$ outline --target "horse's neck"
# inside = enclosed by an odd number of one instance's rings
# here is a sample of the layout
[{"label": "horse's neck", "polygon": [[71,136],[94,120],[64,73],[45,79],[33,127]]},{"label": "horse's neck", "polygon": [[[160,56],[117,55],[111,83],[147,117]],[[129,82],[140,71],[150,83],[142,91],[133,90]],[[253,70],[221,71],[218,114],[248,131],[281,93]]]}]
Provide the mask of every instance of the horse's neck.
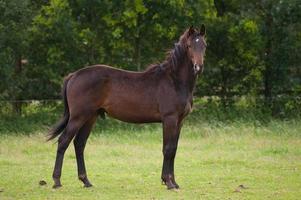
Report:
[{"label": "horse's neck", "polygon": [[176,70],[176,73],[175,78],[177,79],[177,83],[179,84],[181,88],[185,89],[188,93],[193,93],[196,81],[196,77],[193,73],[193,67],[191,62],[188,59],[181,63],[179,63],[178,70]]}]

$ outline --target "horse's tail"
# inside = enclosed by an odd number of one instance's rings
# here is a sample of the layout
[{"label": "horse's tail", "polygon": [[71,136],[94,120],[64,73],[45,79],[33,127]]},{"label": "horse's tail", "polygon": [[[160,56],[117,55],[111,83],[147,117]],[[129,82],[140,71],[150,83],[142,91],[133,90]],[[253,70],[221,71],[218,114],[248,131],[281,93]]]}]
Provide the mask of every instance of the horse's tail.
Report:
[{"label": "horse's tail", "polygon": [[69,110],[66,93],[67,89],[67,86],[69,81],[72,76],[72,74],[70,74],[66,77],[65,77],[62,90],[62,94],[64,106],[64,114],[63,116],[57,124],[50,130],[48,134],[48,138],[47,141],[54,139],[56,137],[61,134],[64,129],[66,128],[69,118],[70,115]]}]

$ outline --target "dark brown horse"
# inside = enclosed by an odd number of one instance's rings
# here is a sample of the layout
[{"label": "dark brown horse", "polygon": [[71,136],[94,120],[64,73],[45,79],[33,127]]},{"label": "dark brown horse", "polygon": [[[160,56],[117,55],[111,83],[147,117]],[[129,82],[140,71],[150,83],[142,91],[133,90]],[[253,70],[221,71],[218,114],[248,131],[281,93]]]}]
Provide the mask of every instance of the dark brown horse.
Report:
[{"label": "dark brown horse", "polygon": [[166,184],[168,189],[179,188],[174,176],[174,161],[176,153],[179,136],[183,120],[191,110],[193,102],[193,92],[197,76],[203,71],[203,64],[206,47],[205,38],[205,27],[203,24],[200,30],[194,29],[192,27],[185,31],[168,55],[165,61],[160,64],[151,66],[145,72],[133,72],[117,69],[103,65],[97,65],[84,68],[72,73],[65,78],[63,89],[63,97],[65,108],[64,115],[59,123],[51,130],[49,140],[54,138],[59,135],[56,159],[53,173],[54,189],[61,186],[60,180],[64,154],[73,138],[77,162],[79,179],[83,182],[85,187],[92,186],[87,177],[84,160],[84,149],[92,127],[95,122],[98,115],[104,116],[106,114],[122,121],[134,123],[141,123],[162,122],[163,126],[163,154],[164,156],[161,179]]}]

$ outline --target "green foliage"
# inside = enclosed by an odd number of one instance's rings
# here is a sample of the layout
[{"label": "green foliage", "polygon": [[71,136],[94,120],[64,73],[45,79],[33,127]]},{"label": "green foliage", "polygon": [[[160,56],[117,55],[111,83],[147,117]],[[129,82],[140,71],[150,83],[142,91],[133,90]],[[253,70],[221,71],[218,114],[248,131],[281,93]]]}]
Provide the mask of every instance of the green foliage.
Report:
[{"label": "green foliage", "polygon": [[[0,75],[1,79],[0,90],[0,99],[46,99],[59,98],[62,79],[67,74],[84,66],[102,63],[129,70],[142,70],[151,63],[159,62],[164,58],[166,50],[171,49],[182,32],[191,25],[198,27],[203,23],[207,26],[207,40],[208,46],[204,74],[199,78],[196,93],[198,97],[218,96],[217,100],[223,109],[230,109],[238,104],[237,97],[246,97],[248,105],[280,117],[288,115],[300,104],[298,100],[301,90],[300,52],[301,44],[301,6],[299,0],[275,1],[270,0],[260,1],[251,0],[245,1],[231,0],[227,1],[221,0],[199,1],[181,0],[153,1],[149,0],[121,1],[52,0],[48,1],[38,0],[0,0]],[[28,60],[27,64],[21,63],[23,59]]]},{"label": "green foliage", "polygon": [[22,59],[23,55],[27,53],[29,47],[28,43],[29,37],[29,28],[30,20],[33,14],[31,10],[31,5],[29,0],[20,1],[16,0],[0,0],[0,50],[0,77],[1,81],[0,90],[0,98],[10,98],[24,95],[22,86],[24,84],[25,80],[24,74],[17,68],[18,62]]},{"label": "green foliage", "polygon": [[[67,74],[69,72],[75,70],[78,65],[84,64],[80,57],[81,50],[78,47],[79,36],[77,32],[77,25],[71,14],[71,10],[67,1],[55,0],[48,5],[43,6],[37,15],[33,19],[32,26],[30,30],[31,35],[31,39],[30,43],[32,47],[29,57],[30,64],[26,69],[26,74],[30,79],[27,84],[27,87],[30,92],[30,98],[36,99],[41,98],[52,98],[57,97],[59,92],[62,76]],[[35,91],[39,91],[38,95]]]}]

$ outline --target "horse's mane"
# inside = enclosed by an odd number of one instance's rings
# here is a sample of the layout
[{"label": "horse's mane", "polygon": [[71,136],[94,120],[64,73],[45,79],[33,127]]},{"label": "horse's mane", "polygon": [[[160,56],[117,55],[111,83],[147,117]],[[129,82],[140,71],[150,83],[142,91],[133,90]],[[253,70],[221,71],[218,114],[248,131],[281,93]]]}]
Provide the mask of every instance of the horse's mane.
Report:
[{"label": "horse's mane", "polygon": [[168,71],[172,72],[176,72],[178,68],[178,65],[183,61],[185,54],[186,56],[187,44],[188,34],[188,30],[186,30],[180,37],[179,41],[176,43],[174,48],[168,51],[167,51],[165,59],[163,62],[159,63],[152,64],[147,67],[145,71],[145,72],[150,73],[168,70]]}]

